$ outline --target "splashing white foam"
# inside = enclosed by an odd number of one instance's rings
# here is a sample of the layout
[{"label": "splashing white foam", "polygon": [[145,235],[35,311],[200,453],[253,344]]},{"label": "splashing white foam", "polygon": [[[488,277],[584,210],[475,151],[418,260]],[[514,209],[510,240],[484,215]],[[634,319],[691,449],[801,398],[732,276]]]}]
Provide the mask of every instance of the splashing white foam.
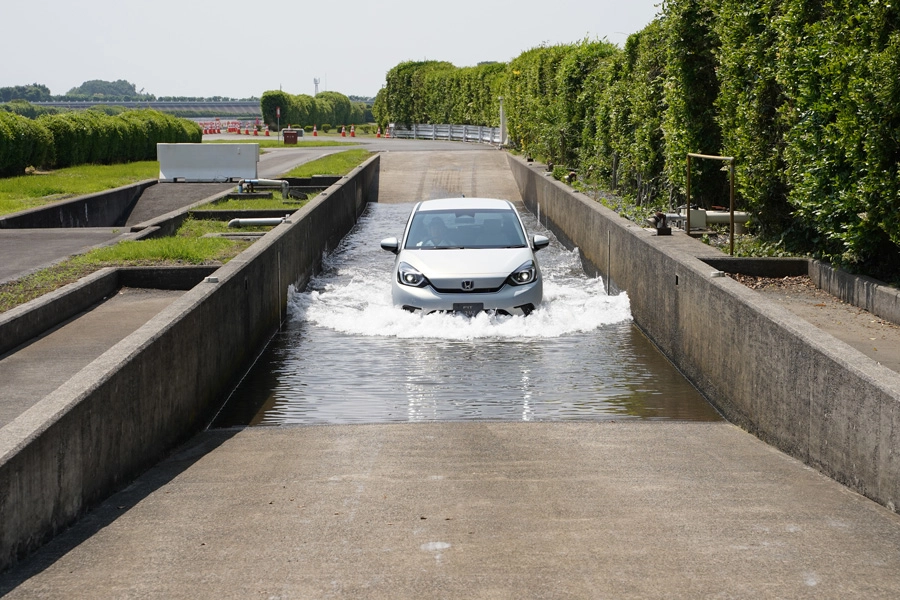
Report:
[{"label": "splashing white foam", "polygon": [[412,314],[392,305],[390,293],[389,274],[378,274],[378,278],[358,272],[343,281],[327,278],[318,280],[312,291],[290,294],[291,317],[347,334],[404,338],[428,338],[452,340],[491,339],[549,338],[594,330],[602,326],[632,319],[627,295],[607,296],[601,279],[566,279],[559,281],[549,278],[544,281],[544,302],[528,317],[481,313],[473,317],[457,314]]},{"label": "splashing white foam", "polygon": [[596,330],[602,326],[631,320],[630,303],[626,293],[608,297],[602,280],[589,278],[584,273],[578,249],[568,251],[546,230],[525,214],[526,226],[551,238],[552,244],[539,255],[544,284],[544,301],[529,317],[498,315],[483,313],[473,317],[457,314],[439,314],[423,315],[406,312],[392,305],[390,287],[394,256],[379,249],[373,241],[389,235],[397,223],[403,223],[409,207],[385,205],[371,208],[333,254],[323,258],[323,273],[314,278],[306,292],[290,291],[289,302],[292,318],[350,335],[452,340],[552,338]]}]

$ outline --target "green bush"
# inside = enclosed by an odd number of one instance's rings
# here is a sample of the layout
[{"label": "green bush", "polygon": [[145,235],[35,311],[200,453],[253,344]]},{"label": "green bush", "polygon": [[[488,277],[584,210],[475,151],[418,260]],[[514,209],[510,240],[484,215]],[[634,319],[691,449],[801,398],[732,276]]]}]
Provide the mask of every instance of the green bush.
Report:
[{"label": "green bush", "polygon": [[14,113],[31,119],[35,119],[44,114],[51,114],[65,111],[56,107],[47,107],[34,105],[24,100],[14,100],[0,105],[0,110]]},{"label": "green bush", "polygon": [[[637,207],[673,207],[685,201],[687,153],[735,156],[738,208],[751,211],[755,230],[770,243],[890,279],[900,272],[900,77],[900,4],[854,0],[838,3],[797,0],[670,0],[663,3],[660,15],[643,30],[629,37],[623,50],[602,41],[532,48],[506,64],[490,63],[461,69],[443,61],[403,62],[390,70],[371,110],[377,124],[451,123],[498,126],[500,95],[504,98],[510,143],[523,153],[543,161],[575,168],[583,181],[613,189]],[[706,207],[728,203],[728,178],[719,161],[695,160],[691,175],[692,201]]]},{"label": "green bush", "polygon": [[0,111],[0,176],[22,175],[27,167],[33,166],[38,167],[47,166],[52,159],[53,147],[53,135],[46,127],[30,119],[11,113]]},{"label": "green bush", "polygon": [[156,160],[156,143],[201,142],[202,130],[196,123],[151,110],[126,111],[114,117],[97,111],[87,110],[44,115],[32,122],[39,139],[36,148],[47,148],[34,154],[32,160],[49,167],[64,167],[87,163],[108,164],[148,160]]},{"label": "green bush", "polygon": [[328,123],[324,123],[320,126],[319,127],[319,131],[323,132],[324,133],[328,133],[332,127],[332,125]]},{"label": "green bush", "polygon": [[291,123],[304,128],[320,122],[362,123],[365,119],[365,104],[351,102],[348,97],[336,92],[325,91],[320,93],[315,98],[304,94],[292,95],[280,90],[263,92],[260,105],[264,122],[274,129],[278,121],[277,108],[281,111],[280,123]]}]

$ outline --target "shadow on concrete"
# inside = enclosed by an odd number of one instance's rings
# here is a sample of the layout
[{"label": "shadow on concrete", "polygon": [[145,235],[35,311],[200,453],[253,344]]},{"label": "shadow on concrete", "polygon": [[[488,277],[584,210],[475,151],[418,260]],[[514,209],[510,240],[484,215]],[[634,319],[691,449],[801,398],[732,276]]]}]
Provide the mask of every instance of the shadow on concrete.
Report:
[{"label": "shadow on concrete", "polygon": [[0,597],[10,593],[23,583],[47,569],[68,553],[124,516],[130,509],[189,469],[202,458],[215,450],[243,429],[231,428],[204,432],[196,435],[177,449],[168,457],[139,476],[131,483],[89,511],[71,527],[55,537],[49,542],[11,568],[0,576]]}]

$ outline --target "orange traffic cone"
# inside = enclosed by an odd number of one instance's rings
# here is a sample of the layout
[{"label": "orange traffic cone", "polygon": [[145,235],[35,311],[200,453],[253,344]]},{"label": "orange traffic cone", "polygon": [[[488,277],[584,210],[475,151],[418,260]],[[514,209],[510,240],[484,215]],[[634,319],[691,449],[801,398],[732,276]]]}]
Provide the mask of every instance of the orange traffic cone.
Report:
[{"label": "orange traffic cone", "polygon": [[317,129],[315,125],[314,126],[312,134],[314,137],[317,136]]},{"label": "orange traffic cone", "polygon": [[341,137],[346,137],[345,126],[342,126],[341,131]]},{"label": "orange traffic cone", "polygon": [[380,127],[381,126],[377,127],[376,136],[376,138],[381,138],[381,131]]},{"label": "orange traffic cone", "polygon": [[355,126],[353,125],[351,125],[350,133],[350,137],[355,137]]}]

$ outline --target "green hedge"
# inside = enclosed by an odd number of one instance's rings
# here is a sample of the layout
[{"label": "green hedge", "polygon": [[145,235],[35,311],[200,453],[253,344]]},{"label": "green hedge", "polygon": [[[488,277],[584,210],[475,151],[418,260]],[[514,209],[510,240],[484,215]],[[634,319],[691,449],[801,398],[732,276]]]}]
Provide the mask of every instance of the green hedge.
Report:
[{"label": "green hedge", "polygon": [[[756,232],[795,251],[810,252],[835,263],[889,279],[900,279],[900,48],[900,4],[851,0],[841,3],[811,3],[806,0],[668,0],[656,20],[629,38],[622,50],[603,41],[533,48],[507,63],[459,69],[446,62],[404,62],[391,69],[373,107],[376,122],[498,124],[499,113],[496,98],[503,95],[512,146],[536,158],[578,170],[582,179],[602,185],[648,209],[676,206],[685,202],[686,154],[692,152],[736,157],[738,207],[751,211]],[[692,201],[706,207],[728,204],[727,178],[717,161],[694,161]]]},{"label": "green hedge", "polygon": [[30,166],[43,166],[50,163],[53,152],[53,137],[50,131],[42,125],[30,119],[12,113],[0,111],[0,176],[10,176],[23,174],[26,168]]},{"label": "green hedge", "polygon": [[0,176],[22,175],[26,167],[64,167],[87,163],[108,164],[156,159],[156,143],[199,143],[202,139],[202,129],[196,123],[152,110],[144,109],[124,112],[114,116],[91,110],[43,115],[33,120],[14,114],[0,111]]},{"label": "green hedge", "polygon": [[[323,91],[315,97],[303,94],[294,95],[278,90],[263,92],[260,102],[264,122],[270,130],[276,130],[279,124],[283,128],[290,124],[300,127],[318,125],[325,123],[362,124],[366,122],[366,105],[361,102],[353,102],[346,96],[337,92]],[[277,115],[277,108],[280,108],[280,120]]]},{"label": "green hedge", "polygon": [[391,122],[409,125],[416,123],[463,123],[476,125],[499,126],[499,98],[503,93],[503,83],[507,74],[506,64],[490,63],[476,67],[458,68],[447,62],[426,61],[403,63],[390,70],[387,75],[388,84],[378,92],[372,111],[376,122],[383,127]]}]

